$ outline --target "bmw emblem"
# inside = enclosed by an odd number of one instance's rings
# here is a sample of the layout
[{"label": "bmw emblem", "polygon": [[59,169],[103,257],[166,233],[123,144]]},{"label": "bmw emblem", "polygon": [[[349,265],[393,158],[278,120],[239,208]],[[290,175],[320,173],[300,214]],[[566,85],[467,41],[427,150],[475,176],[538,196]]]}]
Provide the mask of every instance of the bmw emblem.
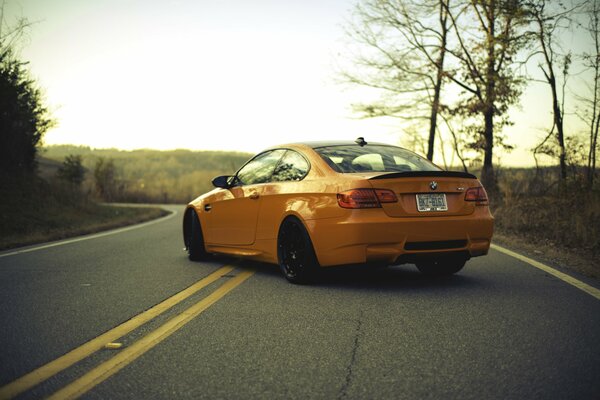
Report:
[{"label": "bmw emblem", "polygon": [[431,189],[432,190],[436,190],[438,186],[437,182],[436,181],[432,181],[432,183],[431,181],[429,185]]}]

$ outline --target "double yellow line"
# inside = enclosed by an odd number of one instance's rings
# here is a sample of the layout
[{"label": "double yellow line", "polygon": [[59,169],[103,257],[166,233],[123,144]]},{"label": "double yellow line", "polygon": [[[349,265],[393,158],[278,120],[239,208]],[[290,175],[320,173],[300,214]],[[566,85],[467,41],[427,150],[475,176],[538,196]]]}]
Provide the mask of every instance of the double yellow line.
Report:
[{"label": "double yellow line", "polygon": [[[180,292],[118,326],[93,339],[79,347],[0,388],[0,399],[13,398],[35,386],[103,348],[107,343],[111,343],[158,316],[233,270],[232,266],[225,266]],[[254,271],[244,270],[227,281],[212,293],[128,347],[120,351],[116,356],[101,364],[73,382],[52,395],[50,399],[66,399],[77,398],[108,378],[171,335],[254,274]]]}]

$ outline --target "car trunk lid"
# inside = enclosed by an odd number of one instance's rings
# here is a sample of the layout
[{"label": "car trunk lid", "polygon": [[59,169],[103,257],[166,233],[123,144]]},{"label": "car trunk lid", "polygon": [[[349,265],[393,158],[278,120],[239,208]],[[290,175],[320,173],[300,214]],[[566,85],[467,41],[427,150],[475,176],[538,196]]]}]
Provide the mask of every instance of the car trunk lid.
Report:
[{"label": "car trunk lid", "polygon": [[[481,186],[479,182],[475,176],[467,173],[451,171],[413,171],[401,173],[385,173],[372,176],[368,179],[373,188],[392,190],[398,196],[398,203],[383,203],[382,208],[389,217],[432,217],[459,216],[472,214],[476,206],[475,202],[464,201],[466,190],[471,187]],[[428,207],[428,201],[441,201],[440,197],[445,197],[447,209],[442,211],[440,207]],[[421,212],[417,204],[418,200],[418,195],[422,205]],[[427,199],[432,197],[434,200]]]}]

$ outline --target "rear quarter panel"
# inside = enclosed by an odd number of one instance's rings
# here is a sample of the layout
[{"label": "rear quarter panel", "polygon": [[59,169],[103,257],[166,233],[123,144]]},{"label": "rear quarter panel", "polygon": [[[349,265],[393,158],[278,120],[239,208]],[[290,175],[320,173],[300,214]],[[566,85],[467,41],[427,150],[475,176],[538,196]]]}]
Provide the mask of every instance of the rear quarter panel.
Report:
[{"label": "rear quarter panel", "polygon": [[337,202],[337,193],[341,191],[359,187],[369,187],[369,181],[334,172],[312,148],[302,145],[288,145],[292,149],[298,151],[304,155],[310,163],[311,169],[305,178],[300,181],[278,182],[266,184],[262,194],[262,201],[258,219],[256,240],[276,240],[281,222],[287,217],[291,215],[298,217],[303,221],[309,221],[318,219],[339,218],[347,214],[347,210],[340,208]]},{"label": "rear quarter panel", "polygon": [[299,182],[285,182],[269,184],[263,193],[262,201],[259,213],[256,236],[257,240],[272,239],[276,238],[282,221],[288,216],[293,215],[304,221],[323,218],[334,218],[343,215],[343,210],[337,206],[337,200],[335,188],[329,184],[318,181],[307,180]]}]

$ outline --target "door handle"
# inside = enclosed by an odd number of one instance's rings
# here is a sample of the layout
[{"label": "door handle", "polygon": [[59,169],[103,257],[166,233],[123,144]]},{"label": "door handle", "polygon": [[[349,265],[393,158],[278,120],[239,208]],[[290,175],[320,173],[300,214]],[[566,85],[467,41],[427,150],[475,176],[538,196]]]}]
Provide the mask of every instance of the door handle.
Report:
[{"label": "door handle", "polygon": [[210,204],[206,204],[204,207],[204,210],[208,212],[209,211],[213,208],[212,207]]},{"label": "door handle", "polygon": [[255,192],[254,192],[248,196],[250,197],[248,198],[255,200],[259,198],[259,194]]}]

